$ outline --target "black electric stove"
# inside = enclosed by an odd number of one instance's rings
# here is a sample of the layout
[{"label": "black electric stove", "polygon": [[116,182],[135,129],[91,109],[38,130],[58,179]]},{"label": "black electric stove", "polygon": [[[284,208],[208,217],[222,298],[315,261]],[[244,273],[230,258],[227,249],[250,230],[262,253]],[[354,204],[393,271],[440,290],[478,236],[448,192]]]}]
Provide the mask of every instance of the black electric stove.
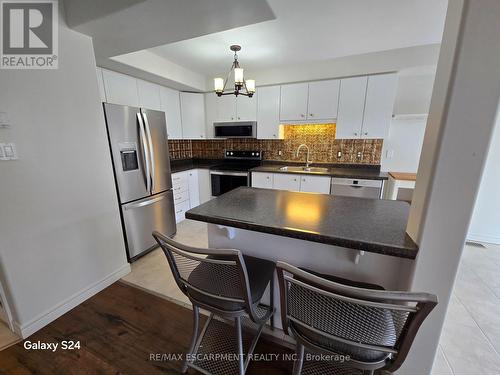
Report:
[{"label": "black electric stove", "polygon": [[261,165],[262,155],[262,151],[248,151],[226,150],[224,160],[222,163],[212,167],[210,169],[212,192],[212,196],[218,196],[236,188],[240,186],[249,186],[250,182],[249,170],[260,165]]}]

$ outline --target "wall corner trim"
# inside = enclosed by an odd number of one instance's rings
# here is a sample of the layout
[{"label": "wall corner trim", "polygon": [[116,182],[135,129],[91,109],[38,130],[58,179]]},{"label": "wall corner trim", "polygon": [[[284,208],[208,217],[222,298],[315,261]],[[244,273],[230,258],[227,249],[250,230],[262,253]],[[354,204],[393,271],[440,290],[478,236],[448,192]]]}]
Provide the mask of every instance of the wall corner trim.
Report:
[{"label": "wall corner trim", "polygon": [[127,263],[115,271],[84,289],[74,294],[61,303],[46,311],[34,319],[24,324],[21,324],[14,320],[13,323],[15,333],[24,339],[41,329],[53,321],[91,297],[109,286],[130,272],[131,268],[129,263]]}]

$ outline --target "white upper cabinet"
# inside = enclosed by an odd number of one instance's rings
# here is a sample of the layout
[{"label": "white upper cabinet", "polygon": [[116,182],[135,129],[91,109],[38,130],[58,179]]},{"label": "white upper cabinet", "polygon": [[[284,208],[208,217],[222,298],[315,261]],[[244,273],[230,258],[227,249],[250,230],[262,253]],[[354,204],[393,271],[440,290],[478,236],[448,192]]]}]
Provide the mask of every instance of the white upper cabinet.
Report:
[{"label": "white upper cabinet", "polygon": [[280,113],[280,86],[268,86],[266,87],[261,87],[257,89],[257,138],[262,139],[279,139]]},{"label": "white upper cabinet", "polygon": [[227,122],[236,121],[236,97],[233,95],[227,95],[216,98],[216,118],[217,122]]},{"label": "white upper cabinet", "polygon": [[340,85],[340,93],[338,111],[336,133],[336,139],[346,139],[359,138],[361,133],[363,122],[363,118],[368,77],[364,76],[365,77],[358,77],[342,79]]},{"label": "white upper cabinet", "polygon": [[310,120],[323,119],[332,119],[337,118],[338,102],[339,96],[340,80],[329,80],[325,81],[309,82],[308,97],[308,109],[306,117]]},{"label": "white upper cabinet", "polygon": [[179,91],[164,87],[160,87],[160,98],[161,110],[165,112],[166,118],[168,139],[182,139],[182,126],[181,117],[180,98]]},{"label": "white upper cabinet", "polygon": [[181,111],[182,125],[183,139],[206,139],[204,94],[200,93],[196,93],[180,92]]},{"label": "white upper cabinet", "polygon": [[103,70],[99,67],[96,68],[97,79],[100,97],[101,102],[106,102],[106,97],[104,83],[103,78],[102,71]]},{"label": "white upper cabinet", "polygon": [[144,108],[154,110],[161,110],[160,87],[159,85],[146,81],[139,79],[137,81],[137,88],[139,100],[139,105]]},{"label": "white upper cabinet", "polygon": [[139,100],[137,86],[137,80],[130,76],[115,72],[103,69],[103,78],[106,91],[106,96],[107,102],[111,103],[139,107]]},{"label": "white upper cabinet", "polygon": [[281,85],[280,122],[289,121],[306,120],[308,99],[308,83],[299,83],[295,84]]},{"label": "white upper cabinet", "polygon": [[207,138],[214,138],[214,130],[213,123],[217,121],[217,101],[219,98],[213,92],[209,92],[204,94],[205,98],[205,102],[206,130],[206,134]]},{"label": "white upper cabinet", "polygon": [[255,94],[251,97],[243,96],[238,96],[236,99],[236,121],[257,121],[257,94]]},{"label": "white upper cabinet", "polygon": [[387,136],[393,112],[397,88],[397,74],[386,74],[369,76],[368,80],[364,113],[363,125],[361,134],[361,138],[384,138]]}]

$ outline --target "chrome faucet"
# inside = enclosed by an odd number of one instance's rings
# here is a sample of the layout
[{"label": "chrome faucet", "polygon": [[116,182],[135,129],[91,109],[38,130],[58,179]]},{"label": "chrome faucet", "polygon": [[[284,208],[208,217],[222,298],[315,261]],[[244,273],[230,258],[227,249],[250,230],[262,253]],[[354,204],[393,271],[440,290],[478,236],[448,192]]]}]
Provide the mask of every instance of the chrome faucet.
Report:
[{"label": "chrome faucet", "polygon": [[296,153],[296,157],[298,157],[301,149],[303,147],[305,147],[307,151],[306,158],[305,170],[309,170],[310,169],[309,166],[312,162],[309,158],[310,152],[309,147],[305,144],[301,144],[298,148]]}]

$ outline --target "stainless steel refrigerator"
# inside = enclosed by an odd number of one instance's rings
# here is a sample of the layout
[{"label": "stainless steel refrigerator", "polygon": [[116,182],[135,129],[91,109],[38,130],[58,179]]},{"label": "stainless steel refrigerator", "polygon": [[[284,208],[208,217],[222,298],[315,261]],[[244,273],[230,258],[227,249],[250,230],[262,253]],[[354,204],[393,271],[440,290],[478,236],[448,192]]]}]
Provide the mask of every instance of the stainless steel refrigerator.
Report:
[{"label": "stainless steel refrigerator", "polygon": [[113,163],[116,186],[120,205],[122,224],[129,261],[133,261],[155,247],[156,243],[152,236],[153,229],[169,236],[175,234],[176,226],[172,185],[168,147],[165,114],[162,112],[133,107],[104,103],[104,108],[109,141]]}]

